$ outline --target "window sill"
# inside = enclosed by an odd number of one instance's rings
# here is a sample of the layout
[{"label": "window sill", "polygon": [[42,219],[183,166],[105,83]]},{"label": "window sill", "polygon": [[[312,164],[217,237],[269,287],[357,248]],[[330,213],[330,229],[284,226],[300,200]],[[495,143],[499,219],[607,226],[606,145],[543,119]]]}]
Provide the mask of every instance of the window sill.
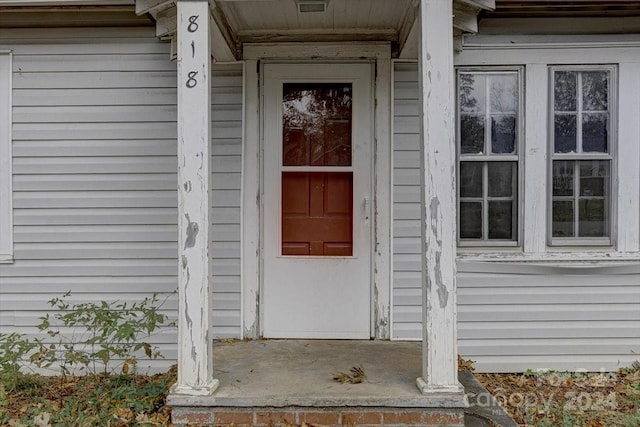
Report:
[{"label": "window sill", "polygon": [[4,255],[0,254],[0,264],[12,264],[14,261],[14,259],[12,255]]},{"label": "window sill", "polygon": [[640,265],[640,252],[617,252],[609,250],[605,251],[597,251],[591,248],[579,251],[574,249],[570,251],[556,251],[550,250],[544,253],[536,253],[510,252],[502,250],[495,250],[490,253],[486,252],[481,253],[475,252],[459,251],[457,258],[458,262],[469,263],[506,264],[512,263],[515,264],[523,264],[553,267],[581,268],[596,267],[603,267]]}]

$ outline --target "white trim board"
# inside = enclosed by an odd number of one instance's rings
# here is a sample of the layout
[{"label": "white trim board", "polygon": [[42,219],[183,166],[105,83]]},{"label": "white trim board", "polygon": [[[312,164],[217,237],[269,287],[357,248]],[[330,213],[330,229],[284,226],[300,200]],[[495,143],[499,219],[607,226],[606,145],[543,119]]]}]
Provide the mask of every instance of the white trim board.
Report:
[{"label": "white trim board", "polygon": [[1,52],[0,55],[0,262],[11,262],[13,259],[13,220],[12,197],[12,137],[11,133],[12,123],[11,107],[12,103],[12,55],[8,52]]},{"label": "white trim board", "polygon": [[299,59],[315,60],[324,59],[348,59],[383,58],[391,59],[391,54],[390,43],[386,42],[373,42],[371,43],[353,43],[349,44],[341,43],[289,43],[267,44],[252,44],[248,43],[243,46],[243,58],[246,60],[254,60],[271,59],[276,60]]},{"label": "white trim board", "polygon": [[483,45],[465,46],[463,51],[454,56],[454,65],[458,66],[465,65],[499,65],[503,66],[529,64],[529,63],[562,65],[569,64],[598,64],[626,62],[640,62],[640,43],[634,43],[628,47],[621,43],[602,45],[604,44],[538,44],[530,45],[517,43],[512,45]]}]

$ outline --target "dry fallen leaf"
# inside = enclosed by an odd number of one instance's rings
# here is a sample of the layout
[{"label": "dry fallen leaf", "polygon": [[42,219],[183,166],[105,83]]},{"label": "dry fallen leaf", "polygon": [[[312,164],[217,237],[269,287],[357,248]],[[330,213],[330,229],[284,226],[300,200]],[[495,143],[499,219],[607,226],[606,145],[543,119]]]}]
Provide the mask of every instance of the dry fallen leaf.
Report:
[{"label": "dry fallen leaf", "polygon": [[355,366],[350,369],[350,374],[342,372],[338,372],[333,374],[333,379],[341,383],[345,383],[354,384],[362,383],[366,376],[364,367],[360,366]]}]

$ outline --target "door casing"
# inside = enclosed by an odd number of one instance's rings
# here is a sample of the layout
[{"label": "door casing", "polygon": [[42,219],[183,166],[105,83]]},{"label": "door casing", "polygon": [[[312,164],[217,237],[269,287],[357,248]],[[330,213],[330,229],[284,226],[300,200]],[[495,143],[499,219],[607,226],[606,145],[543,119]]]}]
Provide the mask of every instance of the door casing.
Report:
[{"label": "door casing", "polygon": [[[332,338],[365,339],[371,337],[372,251],[371,203],[372,195],[373,138],[372,63],[302,64],[268,63],[263,66],[262,126],[263,132],[263,178],[262,253],[261,314],[262,336],[269,338]],[[281,256],[282,196],[281,188],[282,146],[282,83],[351,83],[353,96],[352,166],[328,167],[337,171],[351,170],[353,174],[353,255],[336,257],[318,256]],[[316,171],[327,167],[310,166],[302,169]]]},{"label": "door casing", "polygon": [[261,336],[260,319],[262,267],[261,236],[262,225],[261,218],[263,209],[261,196],[262,164],[262,129],[260,101],[261,91],[260,83],[264,61],[290,63],[318,63],[367,62],[375,65],[374,82],[374,175],[372,207],[373,237],[374,252],[372,262],[371,327],[372,337],[379,339],[389,339],[391,326],[392,252],[391,242],[392,206],[391,168],[392,138],[392,86],[393,76],[390,44],[385,42],[365,43],[310,43],[300,44],[247,45],[243,51],[244,63],[244,124],[242,159],[242,221],[241,260],[241,324],[240,337],[245,338],[257,338]]}]

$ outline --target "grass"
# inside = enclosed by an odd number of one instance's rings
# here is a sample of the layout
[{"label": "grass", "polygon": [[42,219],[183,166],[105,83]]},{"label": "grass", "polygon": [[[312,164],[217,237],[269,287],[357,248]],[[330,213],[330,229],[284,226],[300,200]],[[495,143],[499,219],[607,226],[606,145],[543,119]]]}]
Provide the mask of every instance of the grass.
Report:
[{"label": "grass", "polygon": [[20,374],[11,393],[3,393],[4,387],[0,383],[0,425],[13,427],[32,426],[42,427],[49,426],[129,426],[170,426],[170,408],[165,405],[165,398],[171,385],[175,380],[175,368],[166,373],[151,376],[131,374],[93,374],[80,377],[68,376],[56,376],[52,377],[29,374]]}]

